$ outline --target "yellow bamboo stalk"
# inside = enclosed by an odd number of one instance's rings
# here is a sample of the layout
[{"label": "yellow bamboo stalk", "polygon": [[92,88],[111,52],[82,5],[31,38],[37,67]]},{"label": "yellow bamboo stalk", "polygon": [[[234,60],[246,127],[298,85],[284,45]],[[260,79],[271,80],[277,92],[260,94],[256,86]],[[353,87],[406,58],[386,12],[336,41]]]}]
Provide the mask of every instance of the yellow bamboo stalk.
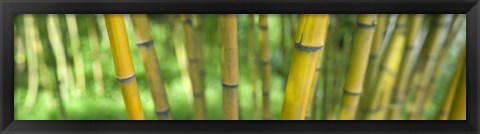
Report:
[{"label": "yellow bamboo stalk", "polygon": [[378,65],[380,61],[380,57],[382,45],[384,41],[385,35],[389,20],[389,15],[387,14],[379,14],[378,17],[378,23],[375,29],[375,31],[373,39],[368,62],[368,66],[365,76],[366,74],[365,79],[366,79],[363,86],[365,91],[369,89],[369,85],[373,83],[374,77],[375,75],[378,71]]},{"label": "yellow bamboo stalk", "polygon": [[436,120],[446,120],[449,118],[450,110],[452,109],[453,101],[455,96],[455,92],[459,89],[457,89],[460,78],[465,67],[466,56],[465,51],[466,53],[466,49],[465,45],[462,51],[462,52],[458,58],[458,60],[456,66],[454,75],[451,80],[445,97],[443,101],[440,109],[436,116]]},{"label": "yellow bamboo stalk", "polygon": [[458,83],[457,91],[456,91],[454,100],[453,101],[453,105],[449,116],[449,120],[466,120],[466,69],[466,65],[464,65],[461,77],[460,76],[460,80]]},{"label": "yellow bamboo stalk", "polygon": [[135,39],[140,52],[141,56],[147,75],[147,80],[149,84],[154,104],[154,108],[158,119],[163,120],[171,120],[172,118],[168,101],[160,70],[156,52],[155,52],[153,40],[151,36],[150,29],[147,16],[144,14],[134,14],[136,15],[131,15],[132,21],[134,27],[135,33]]},{"label": "yellow bamboo stalk", "polygon": [[364,109],[364,115],[363,119],[370,120],[381,120],[385,118],[386,105],[390,102],[390,93],[393,86],[398,69],[398,66],[402,56],[405,45],[406,39],[406,32],[407,14],[402,14],[398,16],[397,22],[388,46],[380,62],[379,67],[378,73],[376,77],[376,84],[370,85],[372,86],[368,95],[367,104]]},{"label": "yellow bamboo stalk", "polygon": [[192,16],[190,15],[183,15],[179,16],[181,17],[183,23],[183,27],[185,35],[185,41],[187,53],[188,61],[188,68],[193,90],[194,101],[195,113],[195,119],[200,120],[206,119],[206,106],[205,102],[204,89],[203,85],[201,81],[200,71],[200,67],[198,55],[198,51],[195,42],[196,44],[195,37],[195,32],[193,27],[193,23]]},{"label": "yellow bamboo stalk", "polygon": [[136,76],[134,71],[134,67],[128,41],[124,19],[121,14],[107,14],[104,15],[108,33],[113,57],[115,66],[115,70],[117,77],[117,79],[120,83],[121,88],[127,113],[128,113],[128,119],[133,120],[144,120],[144,115],[137,85]]},{"label": "yellow bamboo stalk", "polygon": [[[436,61],[432,77],[430,83],[427,88],[427,94],[425,100],[422,105],[423,105],[422,109],[428,109],[432,108],[432,99],[440,87],[437,86],[438,80],[441,75],[443,70],[442,69],[448,56],[450,51],[453,44],[454,39],[458,34],[461,30],[461,27],[464,21],[464,16],[462,15],[455,15],[454,20],[451,24],[445,41],[440,51],[440,53]],[[425,117],[426,112],[422,113]]]},{"label": "yellow bamboo stalk", "polygon": [[294,44],[295,48],[293,51],[293,56],[290,70],[287,82],[286,91],[281,115],[281,119],[286,120],[304,120],[311,91],[311,87],[314,77],[315,69],[320,57],[320,51],[324,46],[328,29],[329,15],[327,14],[305,14],[300,16],[300,22],[299,22]]},{"label": "yellow bamboo stalk", "polygon": [[428,34],[426,43],[422,49],[420,53],[420,58],[418,62],[420,66],[417,67],[415,71],[419,71],[421,74],[421,80],[414,83],[414,87],[417,91],[414,101],[414,105],[409,119],[415,120],[422,119],[423,108],[423,104],[426,98],[427,87],[430,83],[430,82],[435,64],[435,60],[437,57],[438,50],[441,46],[441,40],[442,42],[441,35],[449,28],[446,25],[446,21],[447,15],[443,14],[441,15],[435,16],[434,23],[433,27],[430,30]]},{"label": "yellow bamboo stalk", "polygon": [[224,16],[223,14],[221,23],[223,27],[221,33],[223,34],[222,39],[222,51],[221,55],[222,63],[222,75],[223,97],[223,115],[225,120],[238,120],[238,93],[237,93],[239,77],[238,62],[238,49],[237,42],[238,44],[237,35],[237,19],[235,14],[229,14]]},{"label": "yellow bamboo stalk", "polygon": [[26,98],[27,98],[24,105],[26,109],[31,109],[31,107],[35,104],[37,96],[37,94],[39,86],[39,75],[38,54],[38,46],[41,46],[40,42],[38,42],[38,36],[36,33],[37,28],[35,22],[35,18],[33,15],[29,14],[25,14],[23,17],[24,21],[24,24],[25,28],[24,29],[26,44],[29,44],[33,47],[25,47],[26,51],[27,60],[28,80],[28,88]]},{"label": "yellow bamboo stalk", "polygon": [[268,37],[268,18],[267,14],[263,14],[259,15],[259,26],[261,35],[260,38],[260,57],[262,77],[262,84],[263,112],[263,119],[266,120],[270,120],[271,118],[270,94],[270,88],[271,70],[270,57]]},{"label": "yellow bamboo stalk", "polygon": [[409,16],[409,25],[408,30],[407,41],[400,66],[401,66],[399,72],[398,77],[396,80],[395,85],[393,90],[394,94],[391,102],[392,108],[389,112],[389,119],[393,120],[397,120],[401,119],[401,115],[403,110],[403,106],[405,101],[406,93],[407,83],[410,78],[409,75],[411,74],[413,58],[413,52],[414,48],[419,44],[415,43],[420,33],[424,15],[422,14],[414,14]]},{"label": "yellow bamboo stalk", "polygon": [[339,118],[341,120],[351,120],[355,119],[355,115],[363,88],[363,82],[367,66],[368,60],[368,56],[370,51],[375,30],[377,15],[371,14],[367,14],[363,15],[357,15],[357,28],[354,36],[353,47],[353,51],[350,60],[350,64],[346,78],[342,100]]},{"label": "yellow bamboo stalk", "polygon": [[104,92],[104,88],[103,75],[102,63],[100,55],[100,46],[98,36],[98,27],[95,16],[94,15],[91,19],[90,24],[88,29],[89,41],[89,45],[91,53],[91,57],[94,80],[95,80],[95,92],[98,96],[102,96]]},{"label": "yellow bamboo stalk", "polygon": [[257,65],[255,61],[256,57],[256,49],[255,44],[256,46],[255,39],[255,26],[254,17],[256,17],[252,14],[248,14],[248,19],[247,26],[248,24],[247,33],[247,50],[248,48],[247,54],[248,52],[247,58],[249,74],[250,83],[252,90],[251,88],[252,96],[252,119],[259,119],[259,115],[257,103],[257,71]]},{"label": "yellow bamboo stalk", "polygon": [[66,22],[68,23],[67,28],[69,33],[70,43],[73,50],[73,54],[74,60],[73,59],[74,65],[75,82],[77,94],[81,96],[85,93],[86,88],[85,75],[84,62],[83,55],[81,50],[82,48],[80,42],[80,37],[78,32],[77,21],[76,16],[73,14],[67,14],[66,17]]}]

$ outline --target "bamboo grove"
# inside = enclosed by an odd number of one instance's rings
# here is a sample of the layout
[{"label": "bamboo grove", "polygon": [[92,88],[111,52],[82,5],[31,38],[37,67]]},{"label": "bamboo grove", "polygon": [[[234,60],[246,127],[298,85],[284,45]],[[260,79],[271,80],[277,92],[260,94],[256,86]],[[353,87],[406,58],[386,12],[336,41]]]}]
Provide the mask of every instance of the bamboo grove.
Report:
[{"label": "bamboo grove", "polygon": [[147,14],[22,14],[15,17],[14,33],[15,83],[15,120],[246,120],[466,120],[466,26],[464,14]]}]

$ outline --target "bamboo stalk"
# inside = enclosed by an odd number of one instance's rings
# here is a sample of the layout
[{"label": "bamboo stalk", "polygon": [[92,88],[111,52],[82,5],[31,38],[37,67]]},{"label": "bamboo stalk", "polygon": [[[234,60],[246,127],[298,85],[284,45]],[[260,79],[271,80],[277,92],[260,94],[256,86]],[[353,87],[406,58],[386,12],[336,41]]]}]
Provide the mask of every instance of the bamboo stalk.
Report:
[{"label": "bamboo stalk", "polygon": [[465,51],[466,53],[466,48],[464,45],[462,52],[458,58],[458,60],[455,69],[456,70],[451,80],[445,97],[443,101],[440,109],[436,116],[436,120],[446,120],[448,119],[450,114],[450,110],[452,109],[453,102],[455,95],[456,91],[460,89],[457,89],[460,78],[465,67],[466,56]]},{"label": "bamboo stalk", "polygon": [[248,49],[247,54],[248,52],[247,58],[249,74],[249,76],[252,94],[252,112],[253,118],[251,119],[259,119],[259,115],[257,103],[257,65],[255,61],[256,57],[256,53],[257,53],[255,45],[256,45],[255,41],[255,26],[254,17],[256,17],[252,14],[248,14],[248,19],[247,26],[248,24],[247,33],[247,40],[248,44],[247,45]]},{"label": "bamboo stalk", "polygon": [[351,120],[355,119],[355,115],[363,88],[363,82],[367,66],[368,58],[369,51],[370,51],[374,34],[377,16],[378,15],[369,14],[367,15],[358,15],[357,22],[357,28],[354,36],[353,46],[353,50],[352,55],[350,61],[350,65],[346,79],[342,100],[339,118],[341,120]]},{"label": "bamboo stalk", "polygon": [[65,100],[68,100],[68,86],[69,88],[68,67],[66,61],[66,57],[62,43],[61,39],[60,30],[58,27],[59,25],[59,21],[58,16],[53,14],[49,14],[47,17],[48,39],[49,37],[50,43],[54,52],[56,64],[56,73],[58,81],[56,93],[57,93],[58,100],[60,107],[61,115],[61,119],[66,119],[67,117],[65,112],[64,103]]},{"label": "bamboo stalk", "polygon": [[23,16],[25,29],[24,27],[25,33],[25,39],[26,44],[30,44],[33,46],[31,47],[25,47],[26,50],[28,75],[28,88],[26,98],[27,98],[24,105],[26,109],[31,109],[31,108],[35,103],[37,99],[37,94],[39,86],[39,78],[38,73],[39,75],[38,54],[38,46],[41,46],[40,42],[38,42],[38,34],[35,32],[37,29],[35,22],[35,18],[32,14],[27,14]]},{"label": "bamboo stalk", "polygon": [[387,14],[379,14],[378,17],[378,23],[375,30],[371,48],[367,68],[365,79],[363,87],[364,87],[364,90],[369,90],[370,88],[369,86],[374,83],[373,81],[378,71],[379,66],[382,47],[382,45],[385,39],[386,30],[389,22],[389,17],[391,17]]},{"label": "bamboo stalk", "polygon": [[402,57],[403,51],[405,47],[406,37],[406,31],[407,15],[403,14],[398,16],[397,22],[390,41],[385,53],[382,58],[379,65],[379,71],[376,77],[376,82],[369,91],[368,95],[367,104],[363,109],[364,115],[363,119],[372,120],[381,120],[385,118],[386,110],[386,106],[390,101],[390,96],[391,90],[393,86],[398,69],[399,64]]},{"label": "bamboo stalk", "polygon": [[154,108],[158,119],[163,120],[172,120],[171,112],[166,93],[162,78],[161,79],[161,74],[156,52],[155,52],[153,40],[151,36],[150,29],[147,16],[144,14],[134,14],[136,15],[131,15],[132,21],[134,27],[135,33],[135,39],[140,52],[141,56],[147,75],[147,79],[151,92],[154,104]]},{"label": "bamboo stalk", "polygon": [[[317,96],[318,79],[320,78],[318,78],[320,74],[321,66],[322,61],[320,60],[323,58],[319,58],[320,61],[317,64],[315,71],[314,77],[311,88],[312,92],[309,97],[310,97],[308,108],[306,115],[305,120],[315,120],[316,107],[317,103]],[[323,52],[324,51],[319,52],[321,53],[320,56],[322,56]]]},{"label": "bamboo stalk", "polygon": [[260,14],[259,17],[259,26],[261,35],[260,40],[260,57],[262,77],[262,88],[263,108],[263,119],[265,120],[269,120],[272,118],[271,116],[270,93],[271,88],[270,90],[271,69],[269,44],[268,39],[269,41],[268,30],[268,18],[267,14]]},{"label": "bamboo stalk", "polygon": [[83,55],[81,52],[82,47],[81,46],[80,41],[77,24],[77,20],[75,15],[73,14],[67,14],[66,17],[66,21],[68,24],[67,26],[69,34],[70,42],[72,49],[74,50],[72,56],[73,54],[75,81],[76,89],[78,93],[81,97],[85,92],[86,87],[85,76],[84,62]]},{"label": "bamboo stalk", "polygon": [[405,101],[406,90],[410,74],[411,74],[413,58],[413,52],[414,48],[419,44],[415,43],[420,33],[424,15],[420,14],[416,14],[412,15],[409,15],[409,25],[408,30],[407,41],[400,66],[401,66],[399,72],[398,77],[396,80],[394,88],[395,95],[393,97],[391,101],[392,108],[389,112],[389,119],[396,120],[401,119],[401,115],[403,110],[403,106]]},{"label": "bamboo stalk", "polygon": [[281,115],[281,119],[286,120],[304,120],[311,91],[311,87],[314,77],[315,69],[320,57],[320,52],[325,44],[325,39],[327,34],[329,18],[328,14],[310,14],[306,15],[301,15],[295,40],[295,48],[293,51],[293,56],[290,70],[287,83],[285,96]]},{"label": "bamboo stalk", "polygon": [[238,89],[239,74],[238,65],[238,49],[237,42],[238,44],[237,35],[237,19],[235,14],[229,14],[221,16],[223,17],[221,22],[223,27],[221,33],[223,33],[222,40],[222,75],[223,97],[223,115],[225,120],[238,120]]},{"label": "bamboo stalk", "polygon": [[415,95],[414,104],[410,118],[415,120],[422,119],[423,108],[423,104],[426,98],[427,87],[430,82],[432,76],[433,70],[437,56],[438,50],[441,46],[442,39],[441,36],[448,29],[446,19],[448,15],[437,15],[434,20],[435,21],[433,26],[430,30],[427,36],[427,39],[424,46],[421,51],[419,62],[418,60],[419,65],[415,71],[419,71],[421,74],[421,79],[414,84],[417,93]]},{"label": "bamboo stalk", "polygon": [[[22,40],[22,35],[24,35],[25,34],[20,31],[22,30],[17,30],[18,28],[17,24],[14,24],[14,34],[15,38],[14,43],[14,51],[15,71],[15,75],[17,76],[21,76],[24,74],[26,65],[25,62],[26,58],[25,49],[25,43],[23,39],[25,39],[24,37]],[[20,79],[19,77],[16,77],[15,80]],[[21,79],[23,79],[22,77]]]},{"label": "bamboo stalk", "polygon": [[100,46],[98,36],[98,26],[96,22],[96,18],[94,15],[92,18],[91,16],[90,24],[88,29],[89,41],[89,48],[90,46],[92,64],[94,80],[95,80],[95,93],[100,96],[102,96],[104,92],[103,74],[102,63],[100,55]]},{"label": "bamboo stalk", "polygon": [[455,98],[454,98],[452,107],[451,111],[449,115],[449,120],[466,120],[466,78],[466,65],[465,63],[463,68],[462,66],[462,70],[463,70],[458,82],[457,90],[455,94]]},{"label": "bamboo stalk", "polygon": [[189,73],[191,80],[194,99],[195,115],[195,119],[200,120],[206,119],[206,106],[205,102],[204,89],[203,85],[201,81],[200,71],[200,67],[198,55],[198,51],[195,42],[196,44],[194,33],[193,23],[192,16],[190,15],[181,15],[185,37],[185,41],[187,53],[188,61],[188,67]]},{"label": "bamboo stalk", "polygon": [[134,71],[134,67],[128,41],[124,19],[121,14],[108,14],[104,15],[108,33],[110,41],[110,44],[114,61],[116,75],[121,87],[125,105],[128,115],[128,119],[133,120],[143,120],[144,116],[141,102],[137,85],[136,76]]},{"label": "bamboo stalk", "polygon": [[[432,108],[432,99],[434,96],[435,92],[436,92],[442,87],[438,87],[436,83],[438,83],[438,80],[442,73],[445,62],[448,56],[451,49],[451,47],[454,43],[453,44],[454,39],[458,34],[461,30],[460,26],[461,27],[464,21],[464,16],[462,15],[455,15],[454,20],[451,24],[445,41],[440,51],[440,53],[436,61],[433,73],[433,75],[430,82],[431,82],[427,87],[427,94],[425,100],[422,105],[423,105],[422,109],[428,109]],[[425,118],[425,113],[426,112],[422,113]]]}]

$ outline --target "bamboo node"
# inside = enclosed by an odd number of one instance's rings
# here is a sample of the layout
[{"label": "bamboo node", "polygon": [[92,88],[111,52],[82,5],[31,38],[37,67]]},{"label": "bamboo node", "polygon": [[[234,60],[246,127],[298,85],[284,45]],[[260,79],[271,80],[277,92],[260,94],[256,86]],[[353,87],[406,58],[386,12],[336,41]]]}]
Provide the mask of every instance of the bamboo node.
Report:
[{"label": "bamboo node", "polygon": [[234,89],[238,88],[238,84],[232,84],[234,85],[230,84],[222,83],[222,87],[224,87],[224,89]]},{"label": "bamboo node", "polygon": [[157,111],[155,111],[156,115],[159,116],[165,117],[169,116],[170,112],[171,112],[170,108],[168,108],[166,109],[162,111],[163,110]]},{"label": "bamboo node", "polygon": [[190,25],[192,25],[193,24],[191,19],[186,19],[182,21],[184,22],[183,23]]},{"label": "bamboo node", "polygon": [[131,81],[135,79],[136,74],[134,73],[129,76],[122,78],[121,78],[117,76],[116,80],[117,79],[120,83],[126,83]]},{"label": "bamboo node", "polygon": [[268,26],[266,25],[261,25],[259,26],[260,30],[268,30]]},{"label": "bamboo node", "polygon": [[265,96],[269,96],[269,92],[263,92],[262,94],[265,98]]},{"label": "bamboo node", "polygon": [[406,51],[410,51],[413,50],[414,46],[415,45],[408,44],[410,45],[406,45],[404,50]]},{"label": "bamboo node", "polygon": [[202,92],[194,92],[193,95],[195,98],[200,97],[204,97],[204,93]]},{"label": "bamboo node", "polygon": [[362,95],[362,92],[353,92],[346,89],[344,89],[344,94],[347,95],[354,96],[358,96]]},{"label": "bamboo node", "polygon": [[141,43],[137,43],[137,46],[140,47],[149,47],[153,45],[153,40],[148,40],[150,41],[146,41]]},{"label": "bamboo node", "polygon": [[295,48],[296,48],[301,51],[312,52],[314,52],[323,48],[323,45],[317,46],[303,46],[300,42],[298,43],[294,43]]}]

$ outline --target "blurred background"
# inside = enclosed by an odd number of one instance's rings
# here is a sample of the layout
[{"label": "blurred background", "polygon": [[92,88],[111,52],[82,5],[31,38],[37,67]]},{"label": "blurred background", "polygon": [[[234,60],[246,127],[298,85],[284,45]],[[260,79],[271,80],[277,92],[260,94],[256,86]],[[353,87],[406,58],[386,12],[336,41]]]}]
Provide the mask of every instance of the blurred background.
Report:
[{"label": "blurred background", "polygon": [[[100,14],[56,14],[59,24],[49,24],[47,14],[36,14],[34,15],[16,15],[15,20],[15,75],[14,110],[15,120],[127,120],[127,115],[119,83],[116,79],[114,64],[104,17]],[[163,82],[173,118],[177,120],[194,120],[194,111],[192,86],[188,70],[188,62],[185,41],[184,27],[178,14],[148,14],[148,19]],[[326,46],[323,52],[321,67],[314,96],[312,108],[309,112],[309,119],[336,120],[338,115],[351,53],[357,18],[356,14],[331,14]],[[288,75],[293,46],[293,40],[298,22],[298,14],[268,14],[268,38],[271,61],[270,98],[272,119],[276,120],[280,119],[284,96],[285,85]],[[248,25],[248,14],[237,14],[238,21],[239,82],[238,91],[240,120],[261,119],[262,105],[262,85],[260,64],[255,64],[257,78],[252,80],[248,59],[248,52],[254,51],[255,57],[259,57],[260,39],[260,29],[258,25],[258,15],[254,15],[254,28]],[[207,120],[222,120],[222,98],[221,53],[220,34],[218,28],[220,15],[208,14],[198,14],[195,23],[202,30],[194,35],[200,36],[201,49],[195,51],[203,51],[205,93]],[[454,73],[459,56],[465,46],[465,15],[452,15],[445,15],[445,26],[447,30],[440,31],[439,43],[435,44],[448,48],[444,51],[439,48],[435,53],[446,53],[445,60],[431,68],[439,75],[428,85],[433,85],[435,90],[427,93],[432,98],[423,107],[423,119],[434,119],[442,105]],[[126,27],[145,119],[153,120],[157,119],[145,69],[139,49],[135,42],[135,33],[130,15],[124,15]],[[413,57],[419,57],[426,39],[438,16],[432,15],[424,15],[413,49]],[[396,24],[398,14],[384,14],[385,22],[384,38],[381,43],[378,57],[384,56]],[[403,119],[409,119],[415,106],[417,90],[413,88],[406,91],[406,98],[402,115]],[[247,33],[249,29],[254,31],[254,48],[247,48],[249,38]],[[415,69],[419,58],[412,58],[411,68]],[[252,88],[256,88],[256,100],[253,102]],[[410,72],[408,79],[414,79],[415,70]],[[256,101],[257,111],[252,110]],[[386,52],[401,51],[395,49]],[[60,88],[62,83],[67,88]],[[50,28],[57,26],[57,30]]]}]

